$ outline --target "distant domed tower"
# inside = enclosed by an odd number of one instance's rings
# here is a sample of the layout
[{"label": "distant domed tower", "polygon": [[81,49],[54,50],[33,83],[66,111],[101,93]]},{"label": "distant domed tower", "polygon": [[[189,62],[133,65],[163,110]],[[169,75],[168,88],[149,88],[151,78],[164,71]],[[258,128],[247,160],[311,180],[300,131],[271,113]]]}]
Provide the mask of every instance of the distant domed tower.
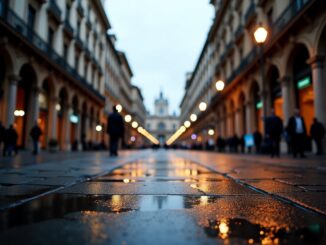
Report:
[{"label": "distant domed tower", "polygon": [[168,99],[164,95],[161,90],[159,97],[154,100],[154,106],[155,110],[153,115],[148,114],[146,121],[146,129],[155,137],[159,140],[161,146],[163,146],[166,142],[176,131],[179,125],[179,120],[178,116],[174,113],[173,115],[169,114],[169,103]]},{"label": "distant domed tower", "polygon": [[162,90],[160,93],[159,99],[158,97],[155,101],[155,116],[164,117],[169,115],[169,103],[167,99],[165,98],[164,97]]}]

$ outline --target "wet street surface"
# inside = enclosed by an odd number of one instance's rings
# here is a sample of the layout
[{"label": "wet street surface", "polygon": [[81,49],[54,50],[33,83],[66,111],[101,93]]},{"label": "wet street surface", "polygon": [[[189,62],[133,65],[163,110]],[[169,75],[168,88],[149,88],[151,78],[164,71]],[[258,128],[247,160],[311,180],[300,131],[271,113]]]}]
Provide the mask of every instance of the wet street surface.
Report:
[{"label": "wet street surface", "polygon": [[39,164],[17,169],[1,169],[0,178],[0,244],[326,244],[325,167],[323,163],[308,166],[291,163],[261,162],[252,159],[234,158],[204,153],[161,150],[137,152],[113,159],[104,155],[94,158],[70,159],[61,163]]}]

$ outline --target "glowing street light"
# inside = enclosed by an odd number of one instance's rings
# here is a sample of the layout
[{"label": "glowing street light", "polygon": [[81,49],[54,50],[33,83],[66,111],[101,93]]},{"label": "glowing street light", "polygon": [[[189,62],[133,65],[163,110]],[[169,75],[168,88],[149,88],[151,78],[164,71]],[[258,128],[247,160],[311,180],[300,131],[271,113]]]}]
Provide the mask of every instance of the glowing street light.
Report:
[{"label": "glowing street light", "polygon": [[191,126],[191,122],[189,121],[185,121],[184,124],[185,127],[188,128]]},{"label": "glowing street light", "polygon": [[220,80],[218,80],[215,85],[216,86],[216,90],[219,92],[223,91],[223,90],[225,86],[225,85],[224,81]]},{"label": "glowing street light", "polygon": [[194,122],[197,120],[197,115],[195,114],[191,114],[190,119],[193,123]]},{"label": "glowing street light", "polygon": [[23,110],[15,110],[14,112],[14,116],[19,117],[23,117],[25,115],[25,111]]},{"label": "glowing street light", "polygon": [[[268,35],[268,31],[260,24],[258,28],[255,30],[254,35],[255,40],[259,47],[260,57],[260,69],[262,85],[262,91],[265,91],[265,81],[264,68],[265,64],[264,63],[264,55],[263,46],[266,41]],[[266,118],[267,107],[265,106],[268,104],[263,102],[263,118]],[[266,129],[266,125],[264,125],[265,127],[264,132]]]},{"label": "glowing street light", "polygon": [[180,129],[180,130],[183,134],[186,130],[186,127],[185,126],[181,126]]},{"label": "glowing street light", "polygon": [[97,125],[96,128],[95,128],[97,132],[101,132],[103,128],[102,127],[101,125]]},{"label": "glowing street light", "polygon": [[135,128],[139,127],[138,126],[138,122],[134,121],[132,123],[132,127]]},{"label": "glowing street light", "polygon": [[268,34],[268,32],[264,27],[260,26],[255,30],[254,35],[254,37],[257,44],[264,44],[267,38]]},{"label": "glowing street light", "polygon": [[117,111],[120,113],[121,112],[123,108],[121,104],[117,104],[116,107]]},{"label": "glowing street light", "polygon": [[201,102],[199,105],[199,110],[203,112],[204,111],[207,109],[207,104],[205,102]]},{"label": "glowing street light", "polygon": [[125,118],[125,122],[130,123],[132,119],[131,115],[126,115]]},{"label": "glowing street light", "polygon": [[212,136],[216,133],[215,132],[213,129],[209,129],[208,132],[209,135]]}]

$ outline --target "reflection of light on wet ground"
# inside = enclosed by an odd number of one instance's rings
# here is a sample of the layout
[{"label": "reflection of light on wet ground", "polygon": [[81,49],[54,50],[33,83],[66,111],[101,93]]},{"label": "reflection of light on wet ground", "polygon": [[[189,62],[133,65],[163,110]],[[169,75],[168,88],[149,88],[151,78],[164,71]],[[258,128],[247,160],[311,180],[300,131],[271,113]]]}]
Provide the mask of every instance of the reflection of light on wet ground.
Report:
[{"label": "reflection of light on wet ground", "polygon": [[221,220],[221,221],[218,227],[219,231],[219,235],[222,239],[226,239],[228,237],[229,227],[226,221],[227,220]]},{"label": "reflection of light on wet ground", "polygon": [[239,218],[234,218],[232,219],[209,220],[209,225],[203,229],[208,236],[218,238],[230,242],[233,238],[237,239],[241,239],[245,241],[249,244],[261,244],[265,245],[270,244],[320,244],[320,242],[323,238],[323,228],[318,224],[311,225],[307,227],[303,227],[293,230],[289,229],[288,227],[264,226],[257,224],[252,223],[247,220]]}]

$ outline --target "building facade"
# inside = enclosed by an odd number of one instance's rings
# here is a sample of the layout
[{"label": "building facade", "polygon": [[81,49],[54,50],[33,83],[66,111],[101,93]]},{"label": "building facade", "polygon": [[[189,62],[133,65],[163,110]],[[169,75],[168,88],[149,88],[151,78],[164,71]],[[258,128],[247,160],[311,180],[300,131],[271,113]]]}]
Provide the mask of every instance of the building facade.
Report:
[{"label": "building facade", "polygon": [[[60,1],[52,0],[0,0],[0,7],[0,65],[0,119],[7,127],[13,124],[18,133],[18,146],[25,148],[30,146],[31,140],[29,134],[31,128],[37,121],[43,132],[41,143],[42,148],[46,148],[49,141],[56,142],[61,150],[78,150],[90,144],[99,143],[104,139],[105,114],[106,104],[116,102],[109,99],[114,90],[107,91],[109,81],[114,80],[113,76],[119,76],[114,82],[117,90],[129,83],[132,75],[124,55],[116,51],[112,53],[108,39],[107,32],[110,28],[110,24],[104,10],[101,0],[64,0]],[[108,59],[110,64],[118,73],[112,74],[107,72]],[[129,102],[125,108],[131,108],[131,96],[125,96]],[[109,59],[110,55],[114,55],[117,59]],[[126,82],[119,86],[121,81]]]},{"label": "building facade", "polygon": [[179,119],[175,114],[171,115],[169,112],[169,102],[164,96],[163,92],[161,92],[159,98],[155,99],[154,106],[154,114],[152,115],[148,115],[146,121],[146,127],[149,132],[160,141],[160,145],[164,145],[166,142],[173,134],[177,129],[179,125]]},{"label": "building facade", "polygon": [[[198,119],[182,137],[186,141],[192,133],[201,134],[204,138],[209,137],[206,132],[212,127],[217,133],[213,137],[221,136],[226,138],[235,135],[250,134],[257,130],[264,134],[263,117],[270,115],[272,107],[283,120],[285,126],[296,108],[299,108],[309,130],[315,116],[326,126],[326,114],[323,110],[326,105],[326,96],[324,59],[326,38],[326,7],[324,1],[308,0],[286,1],[276,0],[233,0],[229,1],[217,0],[212,0],[216,13],[214,21],[196,66],[191,76],[187,82],[185,94],[181,104],[181,122],[189,119],[190,114],[194,113],[198,115]],[[259,53],[260,49],[256,43],[253,34],[257,27],[262,25],[268,32],[266,43],[262,47],[262,54]],[[217,80],[223,80],[226,86],[222,92],[217,92],[214,85]],[[201,112],[198,108],[198,103],[205,102],[208,106],[207,111]],[[261,55],[265,63],[259,63]]]}]

